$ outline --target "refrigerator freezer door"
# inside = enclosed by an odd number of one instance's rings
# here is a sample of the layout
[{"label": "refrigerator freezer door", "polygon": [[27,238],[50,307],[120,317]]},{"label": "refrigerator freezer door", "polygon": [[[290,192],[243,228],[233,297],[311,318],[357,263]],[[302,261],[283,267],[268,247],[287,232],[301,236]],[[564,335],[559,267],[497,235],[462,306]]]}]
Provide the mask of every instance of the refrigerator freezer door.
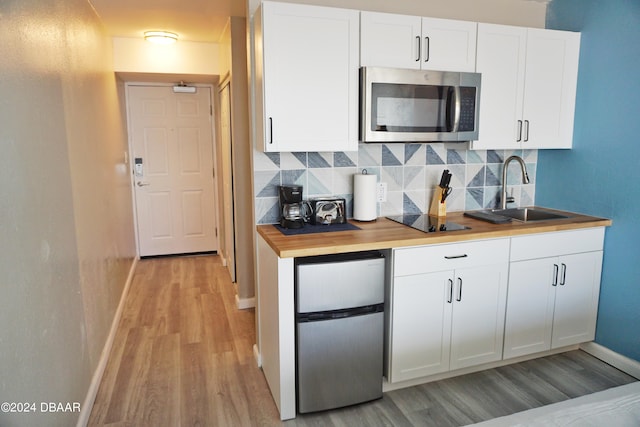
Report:
[{"label": "refrigerator freezer door", "polygon": [[381,257],[377,258],[330,262],[303,264],[297,265],[297,313],[317,312],[378,304],[384,301],[385,259]]},{"label": "refrigerator freezer door", "polygon": [[312,412],[341,407],[364,402],[382,397],[383,355],[383,334],[384,312],[339,319],[300,323],[297,324],[298,343],[297,367],[298,371],[298,409],[299,413]]}]

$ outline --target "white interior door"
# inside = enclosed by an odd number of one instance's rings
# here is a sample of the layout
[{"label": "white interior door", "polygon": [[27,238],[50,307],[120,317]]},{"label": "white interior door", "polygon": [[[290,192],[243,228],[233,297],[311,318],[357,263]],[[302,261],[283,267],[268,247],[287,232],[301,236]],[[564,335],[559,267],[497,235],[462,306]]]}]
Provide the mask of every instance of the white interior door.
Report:
[{"label": "white interior door", "polygon": [[221,138],[220,142],[221,164],[221,172],[223,192],[222,198],[223,204],[223,247],[224,256],[232,281],[236,282],[235,255],[234,209],[232,162],[232,143],[231,120],[230,89],[230,85],[228,82],[220,91],[220,122]]},{"label": "white interior door", "polygon": [[133,158],[137,223],[140,256],[216,251],[217,247],[215,223],[213,168],[213,143],[211,117],[211,92],[209,88],[198,87],[196,93],[174,93],[171,86],[130,86],[128,88],[129,116]]}]

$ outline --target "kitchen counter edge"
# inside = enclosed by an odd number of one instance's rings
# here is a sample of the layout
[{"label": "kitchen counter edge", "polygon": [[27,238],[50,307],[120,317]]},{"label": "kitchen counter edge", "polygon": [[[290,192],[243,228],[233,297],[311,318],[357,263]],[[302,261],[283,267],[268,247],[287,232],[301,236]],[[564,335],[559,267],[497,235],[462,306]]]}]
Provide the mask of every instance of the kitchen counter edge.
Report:
[{"label": "kitchen counter edge", "polygon": [[551,232],[612,225],[612,220],[545,208],[547,210],[563,214],[570,218],[528,223],[516,221],[506,224],[494,224],[466,217],[460,212],[454,212],[447,215],[446,220],[470,227],[470,229],[446,232],[426,233],[398,223],[383,217],[371,222],[348,221],[361,229],[357,230],[295,235],[285,235],[271,224],[257,226],[258,233],[280,258],[298,257],[395,248],[444,243],[452,243]]}]

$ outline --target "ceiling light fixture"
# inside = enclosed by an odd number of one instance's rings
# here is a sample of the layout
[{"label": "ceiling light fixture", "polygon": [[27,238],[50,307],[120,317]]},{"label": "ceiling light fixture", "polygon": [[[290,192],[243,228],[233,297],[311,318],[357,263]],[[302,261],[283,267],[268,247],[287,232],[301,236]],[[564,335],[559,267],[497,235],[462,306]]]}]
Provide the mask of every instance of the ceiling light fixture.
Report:
[{"label": "ceiling light fixture", "polygon": [[144,34],[145,41],[146,40],[153,43],[162,44],[169,44],[174,43],[178,40],[178,35],[174,33],[165,31],[146,31]]}]

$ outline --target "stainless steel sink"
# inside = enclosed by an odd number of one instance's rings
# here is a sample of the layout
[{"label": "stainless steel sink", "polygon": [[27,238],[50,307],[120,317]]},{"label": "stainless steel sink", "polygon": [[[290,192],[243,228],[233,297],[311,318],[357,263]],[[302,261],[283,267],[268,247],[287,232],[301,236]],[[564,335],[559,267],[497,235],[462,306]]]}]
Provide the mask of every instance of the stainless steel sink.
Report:
[{"label": "stainless steel sink", "polygon": [[541,221],[559,219],[568,218],[568,216],[549,211],[541,208],[529,207],[523,208],[497,209],[491,211],[492,213],[525,222],[536,221]]}]

